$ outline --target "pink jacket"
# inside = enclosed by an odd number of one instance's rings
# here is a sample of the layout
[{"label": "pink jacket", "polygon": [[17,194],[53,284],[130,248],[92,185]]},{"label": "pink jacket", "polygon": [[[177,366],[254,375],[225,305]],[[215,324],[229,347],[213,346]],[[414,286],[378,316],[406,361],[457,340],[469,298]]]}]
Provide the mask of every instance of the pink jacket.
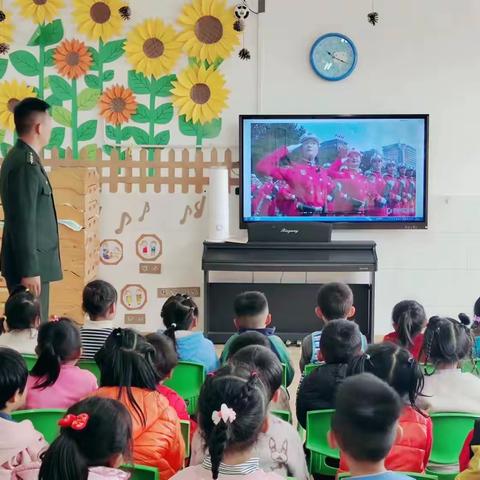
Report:
[{"label": "pink jacket", "polygon": [[[109,479],[126,480],[130,479],[130,474],[121,470],[105,467],[93,467],[89,469],[88,480],[107,480]],[[33,464],[27,465],[20,468],[10,477],[4,477],[13,480],[38,480],[38,478],[41,462],[36,462]]]},{"label": "pink jacket", "polygon": [[19,423],[0,418],[0,480],[23,478],[22,476],[18,476],[16,472],[35,465],[39,466],[39,456],[48,446],[42,434],[36,431],[30,421],[26,420]]}]

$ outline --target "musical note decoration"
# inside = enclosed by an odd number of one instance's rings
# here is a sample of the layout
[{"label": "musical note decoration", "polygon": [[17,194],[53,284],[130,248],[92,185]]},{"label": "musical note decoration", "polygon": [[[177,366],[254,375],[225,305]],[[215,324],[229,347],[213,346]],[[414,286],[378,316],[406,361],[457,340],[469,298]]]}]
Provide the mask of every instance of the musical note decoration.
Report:
[{"label": "musical note decoration", "polygon": [[202,217],[204,212],[206,200],[206,196],[204,194],[199,201],[195,202],[193,208],[189,205],[186,206],[183,217],[180,220],[180,225],[186,224],[188,218],[193,214],[194,218],[198,219]]},{"label": "musical note decoration", "polygon": [[127,212],[123,212],[121,216],[120,223],[119,227],[115,230],[115,234],[119,235],[123,233],[125,227],[129,225],[132,221],[132,219],[131,215]]}]

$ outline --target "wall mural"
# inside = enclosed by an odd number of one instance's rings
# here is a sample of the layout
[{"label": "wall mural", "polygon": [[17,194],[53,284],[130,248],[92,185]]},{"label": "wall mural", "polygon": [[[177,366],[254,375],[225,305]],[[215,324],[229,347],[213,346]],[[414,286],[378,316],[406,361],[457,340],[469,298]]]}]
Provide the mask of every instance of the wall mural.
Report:
[{"label": "wall mural", "polygon": [[[135,25],[125,21],[134,18],[135,12],[121,0],[73,0],[73,19],[76,35],[66,38],[62,16],[64,0],[12,0],[7,10],[0,1],[0,155],[5,155],[14,141],[13,108],[18,101],[29,96],[43,98],[52,105],[52,115],[55,123],[48,149],[58,149],[61,158],[65,157],[65,148],[71,146],[73,157],[96,158],[98,145],[93,141],[97,138],[105,139],[100,146],[107,155],[116,149],[121,159],[127,158],[127,145],[137,145],[148,149],[148,160],[154,160],[155,149],[148,147],[169,145],[172,121],[178,122],[178,129],[189,144],[201,146],[205,139],[217,138],[222,128],[222,113],[227,106],[229,97],[226,78],[220,69],[223,61],[231,56],[239,41],[239,33],[234,29],[235,13],[225,0],[193,0],[184,4],[180,11],[175,25],[167,24],[162,18],[151,18]],[[21,19],[32,22],[32,34],[26,46],[21,48],[14,44],[15,22]],[[119,59],[130,64],[126,85],[116,78]],[[9,72],[20,74],[25,80],[1,80]],[[181,57],[189,60],[184,69],[179,66]]]}]

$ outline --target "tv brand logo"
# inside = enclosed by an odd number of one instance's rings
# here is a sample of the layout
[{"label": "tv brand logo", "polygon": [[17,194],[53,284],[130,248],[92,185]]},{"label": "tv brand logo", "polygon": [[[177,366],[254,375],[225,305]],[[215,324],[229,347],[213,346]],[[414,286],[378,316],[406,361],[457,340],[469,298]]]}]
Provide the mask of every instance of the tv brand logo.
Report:
[{"label": "tv brand logo", "polygon": [[287,235],[290,234],[298,234],[299,232],[299,230],[292,230],[284,228],[281,228],[283,229],[279,232],[282,233],[286,233]]}]

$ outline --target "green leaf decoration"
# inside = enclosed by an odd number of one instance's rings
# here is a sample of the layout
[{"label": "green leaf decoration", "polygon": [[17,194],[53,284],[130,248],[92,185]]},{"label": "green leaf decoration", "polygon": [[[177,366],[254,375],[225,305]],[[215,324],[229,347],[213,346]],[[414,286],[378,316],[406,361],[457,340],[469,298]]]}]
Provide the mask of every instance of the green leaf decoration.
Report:
[{"label": "green leaf decoration", "polygon": [[136,112],[132,117],[132,121],[139,123],[149,123],[151,119],[151,113],[149,109],[144,105],[140,104],[138,104]]},{"label": "green leaf decoration", "polygon": [[89,74],[84,77],[84,79],[87,86],[88,87],[94,89],[100,89],[100,81],[98,75]]},{"label": "green leaf decoration", "polygon": [[121,139],[122,141],[126,141],[129,140],[130,136],[131,136],[128,129],[130,127],[126,127],[121,130]]},{"label": "green leaf decoration", "polygon": [[57,105],[58,106],[62,106],[63,102],[63,101],[56,96],[52,94],[44,100],[51,106]]},{"label": "green leaf decoration", "polygon": [[128,73],[128,86],[134,93],[139,94],[146,94],[150,93],[151,83],[149,79],[145,77],[142,73],[138,73],[131,69]]},{"label": "green leaf decoration", "polygon": [[8,60],[6,59],[0,59],[0,80],[4,76],[8,66]]},{"label": "green leaf decoration", "polygon": [[53,21],[53,22],[38,26],[38,27],[30,39],[27,45],[30,46],[48,46],[53,45],[61,41],[64,35],[64,30],[62,22],[59,18]]},{"label": "green leaf decoration", "polygon": [[137,127],[136,127],[130,126],[132,127],[126,127],[124,128],[122,133],[124,133],[127,137],[127,139],[131,137],[132,137],[137,145],[148,145],[150,142],[148,134],[143,130]]},{"label": "green leaf decoration", "polygon": [[57,75],[49,75],[49,83],[53,94],[58,98],[63,101],[69,100],[72,98],[73,90],[70,84],[65,80],[61,77]]},{"label": "green leaf decoration", "polygon": [[86,141],[90,140],[95,137],[97,129],[97,120],[89,120],[79,126],[78,131],[78,140],[81,141]]},{"label": "green leaf decoration", "polygon": [[221,131],[222,125],[222,118],[218,118],[213,120],[212,121],[201,126],[202,130],[202,137],[205,138],[209,138],[209,139],[218,137]]},{"label": "green leaf decoration", "polygon": [[201,62],[195,57],[190,57],[189,56],[188,61],[189,66],[193,66],[197,67],[200,66]]},{"label": "green leaf decoration", "polygon": [[124,52],[123,48],[125,43],[125,39],[111,41],[103,45],[99,52],[99,58],[100,62],[105,63],[110,63],[118,59],[122,56]]},{"label": "green leaf decoration", "polygon": [[14,68],[21,74],[27,76],[36,76],[40,73],[40,68],[38,60],[36,59],[34,55],[27,51],[22,50],[18,50],[10,54],[10,60]]},{"label": "green leaf decoration", "polygon": [[5,137],[6,133],[6,131],[1,129],[0,130],[0,143],[2,143]]},{"label": "green leaf decoration", "polygon": [[157,124],[164,124],[169,123],[173,118],[174,114],[173,103],[165,103],[156,108],[154,116],[154,122]]},{"label": "green leaf decoration", "polygon": [[9,151],[12,147],[13,146],[5,142],[0,144],[0,151],[1,155],[5,158]]},{"label": "green leaf decoration", "polygon": [[186,136],[196,136],[197,134],[197,129],[198,125],[193,124],[191,120],[187,122],[186,120],[186,116],[185,115],[181,115],[180,117],[179,115],[179,129],[182,134]]},{"label": "green leaf decoration", "polygon": [[80,92],[77,98],[77,103],[79,111],[87,111],[93,109],[96,105],[100,96],[100,90],[90,88],[86,88]]},{"label": "green leaf decoration", "polygon": [[104,72],[103,77],[103,81],[108,82],[113,80],[114,76],[114,70],[108,70]]},{"label": "green leaf decoration", "polygon": [[222,122],[221,118],[217,118],[206,124],[194,123],[191,120],[187,122],[185,115],[179,116],[179,129],[182,134],[188,136],[195,136],[197,144],[201,144],[202,140],[205,138],[214,138],[218,136],[221,132]]},{"label": "green leaf decoration", "polygon": [[170,131],[166,130],[155,135],[154,141],[156,145],[166,145],[169,143],[170,139]]},{"label": "green leaf decoration", "polygon": [[72,125],[72,119],[71,112],[64,107],[56,105],[52,107],[52,116],[53,118],[57,123],[66,127],[71,127]]},{"label": "green leaf decoration", "polygon": [[175,74],[167,75],[162,77],[157,80],[155,80],[152,86],[152,92],[157,96],[162,97],[166,97],[170,96],[173,86],[172,82],[176,80],[177,78]]},{"label": "green leaf decoration", "polygon": [[96,160],[97,152],[97,145],[95,144],[91,144],[84,146],[79,152],[81,157],[84,158],[86,157],[89,160]]},{"label": "green leaf decoration", "polygon": [[95,48],[91,47],[88,47],[88,50],[92,57],[92,64],[90,68],[90,69],[94,71],[98,71],[100,63],[99,62],[99,56],[98,52]]},{"label": "green leaf decoration", "polygon": [[46,51],[44,56],[45,66],[49,67],[53,67],[55,64],[54,56],[55,50],[55,48],[53,48]]},{"label": "green leaf decoration", "polygon": [[108,139],[110,139],[116,141],[116,132],[115,128],[111,125],[107,125],[106,128],[105,133]]},{"label": "green leaf decoration", "polygon": [[[110,145],[104,145],[103,148],[104,152],[108,155],[111,156],[112,153],[114,149],[114,147]],[[120,151],[120,157],[118,157],[122,160],[125,160],[126,156],[126,151],[122,151],[121,153]]]},{"label": "green leaf decoration", "polygon": [[45,148],[50,149],[61,146],[64,140],[65,136],[65,128],[61,127],[54,127],[52,130],[49,143],[48,144]]}]

